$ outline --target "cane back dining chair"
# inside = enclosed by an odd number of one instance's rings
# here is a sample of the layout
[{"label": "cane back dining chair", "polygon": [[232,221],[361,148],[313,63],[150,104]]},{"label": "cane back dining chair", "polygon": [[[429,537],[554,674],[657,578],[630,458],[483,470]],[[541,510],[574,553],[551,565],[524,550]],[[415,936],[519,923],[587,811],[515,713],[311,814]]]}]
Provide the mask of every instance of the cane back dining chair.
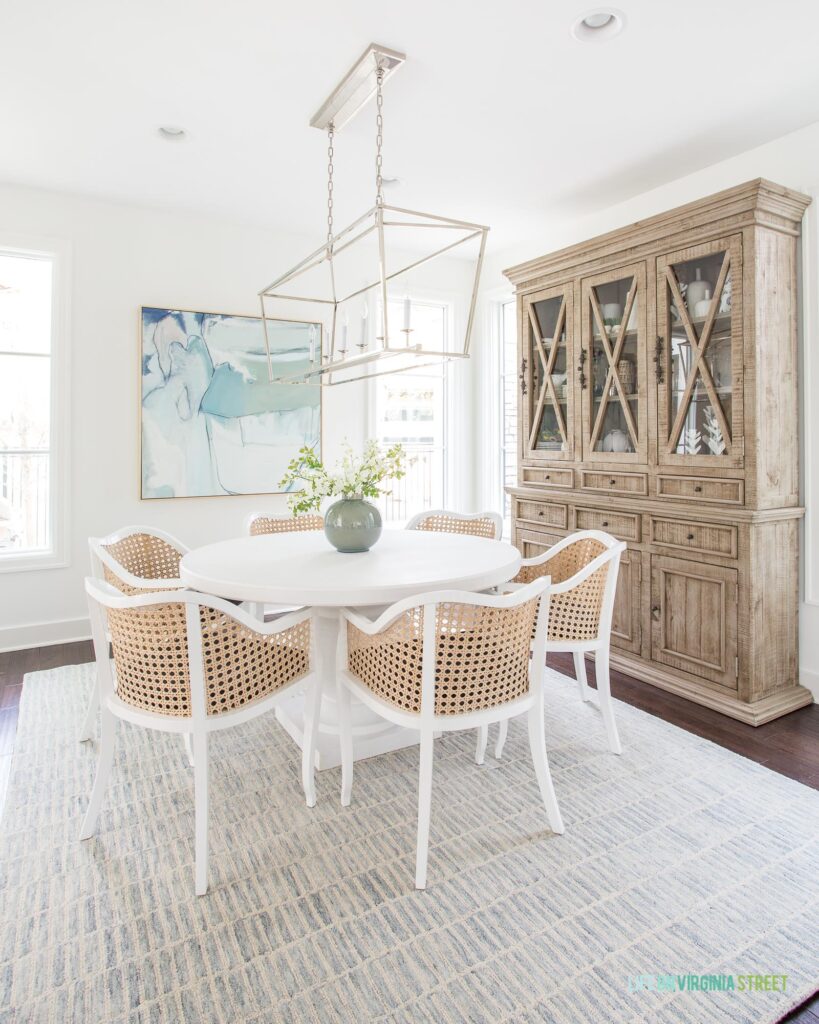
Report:
[{"label": "cane back dining chair", "polygon": [[[613,753],[620,754],[622,749],[616,724],[610,689],[610,638],[620,559],[626,545],[605,532],[591,530],[577,532],[563,539],[542,554],[523,561],[515,579],[503,589],[509,592],[547,574],[551,579],[551,606],[547,639],[547,652],[572,652],[579,692],[583,701],[594,701],[587,682],[585,658],[587,653],[594,653],[598,704],[603,720],[609,746]],[[495,756],[501,757],[508,730],[508,720],[500,723]],[[481,763],[485,752],[487,731],[479,731],[476,758]],[[545,670],[545,661],[540,661],[541,672]]]},{"label": "cane back dining chair", "polygon": [[466,514],[445,510],[431,510],[414,515],[406,525],[406,529],[476,536],[500,541],[503,530],[503,519],[499,514],[492,512]]},{"label": "cane back dining chair", "polygon": [[527,712],[530,745],[535,771],[550,826],[556,834],[564,829],[548,766],[544,732],[544,695],[536,660],[529,659],[533,632],[536,659],[544,659],[549,610],[549,577],[541,577],[511,594],[500,596],[454,591],[425,593],[397,602],[373,621],[350,609],[341,612],[346,626],[346,646],[338,679],[338,700],[342,763],[342,805],[351,803],[353,754],[350,726],[350,694],[393,724],[420,731],[420,760],[415,884],[420,890],[426,887],[431,804],[434,734],[468,729]]},{"label": "cane back dining chair", "polygon": [[[106,583],[88,577],[86,584],[101,694],[99,756],[94,784],[79,836],[86,840],[94,833],[113,760],[117,719],[150,729],[192,735],[195,813],[195,891],[198,896],[206,893],[208,874],[208,737],[212,731],[240,725],[270,710],[281,697],[303,683],[312,666],[310,611],[306,610],[263,624],[230,602],[187,590],[126,595]],[[305,705],[306,717],[302,779],[308,806],[315,804],[314,768],[316,735],[322,688],[314,684]],[[115,689],[108,651],[109,634],[117,685]]]},{"label": "cane back dining chair", "polygon": [[[183,588],[184,584],[179,577],[179,566],[182,556],[189,550],[179,540],[162,530],[145,526],[130,526],[117,531],[103,538],[88,538],[92,575],[96,578],[105,581],[123,594],[130,595]],[[80,736],[80,742],[93,739],[99,703],[98,686],[93,686]]]},{"label": "cane back dining chair", "polygon": [[[324,527],[324,518],[319,514],[289,515],[272,515],[264,513],[251,513],[246,522],[247,533],[251,536],[257,536],[298,532],[315,532],[322,531]],[[265,605],[261,603],[249,603],[248,608],[258,618],[263,620],[267,610],[276,615],[294,610],[299,606],[291,605]]]},{"label": "cane back dining chair", "polygon": [[323,516],[316,514],[294,515],[285,515],[277,516],[264,513],[251,513],[246,522],[247,533],[252,536],[283,533],[318,531],[323,530],[324,524]]}]

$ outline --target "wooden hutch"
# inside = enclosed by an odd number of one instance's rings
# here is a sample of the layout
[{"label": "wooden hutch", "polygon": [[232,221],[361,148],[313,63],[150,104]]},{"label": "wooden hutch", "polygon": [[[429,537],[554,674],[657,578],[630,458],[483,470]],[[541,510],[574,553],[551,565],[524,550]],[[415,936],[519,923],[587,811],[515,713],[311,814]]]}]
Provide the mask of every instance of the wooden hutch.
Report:
[{"label": "wooden hutch", "polygon": [[798,606],[799,506],[797,358],[797,241],[807,196],[759,179],[505,271],[517,288],[519,325],[519,414],[518,487],[511,488],[514,541],[526,557],[538,554],[571,531],[593,528],[605,530],[628,543],[619,578],[611,662],[640,679],[756,726],[812,702],[810,691],[798,685]]}]

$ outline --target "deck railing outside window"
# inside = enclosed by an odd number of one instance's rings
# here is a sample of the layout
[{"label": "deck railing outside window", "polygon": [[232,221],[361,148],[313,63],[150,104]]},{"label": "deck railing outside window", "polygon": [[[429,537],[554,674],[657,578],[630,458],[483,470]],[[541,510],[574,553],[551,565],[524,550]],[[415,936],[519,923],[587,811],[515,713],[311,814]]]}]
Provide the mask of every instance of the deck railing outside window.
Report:
[{"label": "deck railing outside window", "polygon": [[382,513],[386,522],[405,521],[419,511],[440,505],[438,482],[442,474],[443,451],[439,448],[407,445],[404,446],[407,453],[407,471],[404,477],[389,484],[390,492],[384,497]]},{"label": "deck railing outside window", "polygon": [[22,451],[0,451],[0,551],[31,550],[46,550],[49,545],[49,455],[47,451]]}]

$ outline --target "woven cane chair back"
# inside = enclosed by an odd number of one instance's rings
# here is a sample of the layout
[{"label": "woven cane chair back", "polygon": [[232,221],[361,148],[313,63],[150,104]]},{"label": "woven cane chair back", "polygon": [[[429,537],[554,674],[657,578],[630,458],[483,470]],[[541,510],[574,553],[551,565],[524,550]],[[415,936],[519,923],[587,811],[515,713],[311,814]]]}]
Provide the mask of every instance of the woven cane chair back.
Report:
[{"label": "woven cane chair back", "polygon": [[248,522],[248,531],[251,536],[296,532],[319,531],[324,529],[324,516],[313,514],[285,517],[270,516],[259,514],[251,516]]},{"label": "woven cane chair back", "polygon": [[[100,547],[118,565],[132,576],[151,581],[167,579],[174,580],[179,578],[179,566],[183,552],[164,539],[147,533],[135,532],[129,533],[110,543],[101,542]],[[157,588],[149,586],[139,587],[127,582],[109,565],[103,562],[102,567],[105,580],[121,592],[130,595],[148,592]]]},{"label": "woven cane chair back", "polygon": [[526,583],[549,574],[553,586],[569,581],[599,556],[611,550],[611,556],[594,572],[563,593],[553,593],[551,597],[548,636],[550,642],[583,642],[595,640],[599,634],[608,577],[615,564],[615,551],[595,537],[580,537],[538,564],[523,566],[513,582]]},{"label": "woven cane chair back", "polygon": [[[434,714],[439,715],[458,715],[504,704],[528,692],[530,639],[536,622],[539,601],[538,597],[512,608],[496,608],[457,603],[441,602],[435,606],[436,630]],[[348,668],[378,696],[403,710],[416,713],[421,711],[424,607],[414,607],[402,613],[384,630],[376,635],[365,634],[351,622],[347,623]]]},{"label": "woven cane chair back", "polygon": [[502,531],[502,522],[499,516],[489,513],[475,517],[462,515],[442,510],[419,514],[411,521],[406,528],[432,532],[460,534],[495,540],[499,539]]},{"label": "woven cane chair back", "polygon": [[[212,716],[239,709],[250,702],[270,695],[308,672],[310,661],[310,624],[309,619],[277,634],[263,636],[219,610],[199,605],[206,714]],[[117,684],[117,695],[124,702],[151,713],[186,718],[192,714],[191,681],[185,603],[180,602],[129,608],[108,608],[107,613]]]}]

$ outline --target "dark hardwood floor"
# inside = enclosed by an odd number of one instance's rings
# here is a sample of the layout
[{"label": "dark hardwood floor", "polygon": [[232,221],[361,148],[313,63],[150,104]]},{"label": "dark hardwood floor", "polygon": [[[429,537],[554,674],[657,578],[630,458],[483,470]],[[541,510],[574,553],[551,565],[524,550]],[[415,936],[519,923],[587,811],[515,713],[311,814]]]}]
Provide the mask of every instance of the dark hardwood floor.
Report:
[{"label": "dark hardwood floor", "polygon": [[[754,728],[692,703],[675,695],[656,689],[622,673],[612,671],[612,692],[616,698],[705,738],[815,789],[819,789],[819,705],[809,706],[761,727]],[[19,705],[26,673],[65,665],[89,662],[94,658],[90,641],[0,653],[0,816],[4,804],[14,746]],[[790,1024],[819,1024],[819,996],[815,996],[785,1018]],[[574,676],[571,655],[551,655],[548,663],[569,676]],[[594,686],[594,665],[588,664],[589,683]]]}]

